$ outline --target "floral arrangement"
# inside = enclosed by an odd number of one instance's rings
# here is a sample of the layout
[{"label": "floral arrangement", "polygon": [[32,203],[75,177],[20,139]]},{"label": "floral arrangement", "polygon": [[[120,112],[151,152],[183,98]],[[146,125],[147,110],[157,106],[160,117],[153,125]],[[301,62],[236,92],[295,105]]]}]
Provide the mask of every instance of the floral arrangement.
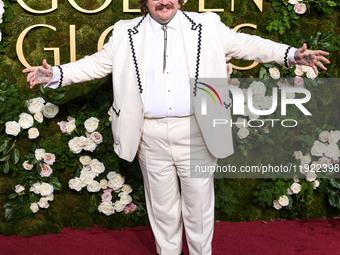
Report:
[{"label": "floral arrangement", "polygon": [[[81,164],[81,169],[78,177],[73,178],[69,182],[69,186],[70,188],[79,192],[86,187],[87,191],[95,194],[101,198],[101,201],[97,208],[99,212],[109,216],[117,212],[122,212],[129,213],[134,211],[138,208],[132,201],[132,197],[129,195],[132,191],[131,185],[124,184],[125,178],[115,171],[105,172],[105,165],[97,159],[93,159],[87,155],[83,156],[80,156],[79,161]],[[68,141],[69,150],[75,154],[80,154],[83,150],[89,152],[94,152],[97,146],[102,143],[103,139],[102,135],[97,131],[100,121],[94,117],[90,117],[84,121],[85,135],[87,136],[75,136]],[[67,121],[61,121],[58,124],[62,133],[71,135],[76,130],[76,119],[68,116]],[[117,193],[118,201],[113,202],[113,191]],[[107,113],[112,117],[112,112],[110,111]]]},{"label": "floral arrangement", "polygon": [[[323,130],[319,135],[318,140],[315,140],[310,152],[305,155],[300,151],[295,151],[294,154],[295,159],[300,160],[299,168],[301,173],[305,176],[306,181],[312,184],[313,189],[317,189],[321,181],[317,180],[317,176],[316,172],[323,173],[323,177],[324,177],[331,173],[336,173],[340,171],[339,166],[340,153],[339,148],[337,144],[340,140],[340,130],[331,131]],[[278,200],[273,200],[273,207],[278,210],[283,207],[288,206],[291,200],[288,196],[292,196],[301,192],[302,188],[299,178],[295,175],[294,181],[288,189],[286,195],[281,195]],[[311,158],[315,158],[314,162]]]}]

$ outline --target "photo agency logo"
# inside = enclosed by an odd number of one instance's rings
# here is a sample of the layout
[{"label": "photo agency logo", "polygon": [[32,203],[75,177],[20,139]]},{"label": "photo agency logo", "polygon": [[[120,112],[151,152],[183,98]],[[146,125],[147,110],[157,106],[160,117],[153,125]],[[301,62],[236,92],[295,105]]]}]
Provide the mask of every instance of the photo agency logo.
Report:
[{"label": "photo agency logo", "polygon": [[[299,87],[272,87],[271,90],[271,97],[265,96],[265,92],[271,87],[266,84],[271,81],[262,81],[251,79],[240,79],[243,85],[244,89],[229,84],[228,79],[218,79],[212,78],[210,79],[199,79],[196,84],[196,96],[194,96],[194,103],[196,111],[196,115],[199,114],[203,117],[209,115],[213,116],[213,118],[207,118],[212,121],[211,123],[214,128],[220,125],[238,125],[250,127],[257,127],[268,126],[273,127],[278,124],[286,128],[296,127],[298,124],[298,119],[290,118],[279,119],[277,118],[263,118],[263,116],[268,116],[277,111],[280,101],[280,116],[287,116],[287,106],[296,107],[305,116],[311,116],[310,111],[304,105],[311,100],[311,94],[308,89]],[[225,114],[225,111],[229,111],[232,107],[232,115],[250,116],[249,120],[243,119],[242,123],[233,122],[231,116]],[[256,116],[256,118],[251,117]]]}]

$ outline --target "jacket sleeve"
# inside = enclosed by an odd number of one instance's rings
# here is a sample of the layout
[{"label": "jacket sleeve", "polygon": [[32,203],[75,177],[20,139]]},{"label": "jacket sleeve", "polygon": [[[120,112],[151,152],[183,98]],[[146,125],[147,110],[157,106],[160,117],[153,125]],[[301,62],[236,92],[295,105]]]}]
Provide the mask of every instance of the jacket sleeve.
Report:
[{"label": "jacket sleeve", "polygon": [[289,46],[285,44],[276,43],[276,42],[253,35],[250,35],[243,33],[236,32],[228,27],[220,21],[220,17],[217,15],[215,16],[216,26],[218,29],[220,37],[222,41],[226,55],[238,59],[252,60],[263,63],[275,62],[281,65],[285,65],[285,56],[287,60],[287,55],[289,50]]}]

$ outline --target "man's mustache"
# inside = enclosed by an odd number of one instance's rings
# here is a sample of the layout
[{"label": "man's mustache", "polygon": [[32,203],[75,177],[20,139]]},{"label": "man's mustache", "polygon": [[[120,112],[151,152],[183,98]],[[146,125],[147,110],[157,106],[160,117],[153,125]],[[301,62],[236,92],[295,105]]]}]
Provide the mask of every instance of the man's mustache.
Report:
[{"label": "man's mustache", "polygon": [[173,4],[168,3],[168,4],[165,5],[161,4],[157,5],[155,8],[156,12],[158,10],[163,10],[165,8],[170,9],[174,9],[174,8]]}]

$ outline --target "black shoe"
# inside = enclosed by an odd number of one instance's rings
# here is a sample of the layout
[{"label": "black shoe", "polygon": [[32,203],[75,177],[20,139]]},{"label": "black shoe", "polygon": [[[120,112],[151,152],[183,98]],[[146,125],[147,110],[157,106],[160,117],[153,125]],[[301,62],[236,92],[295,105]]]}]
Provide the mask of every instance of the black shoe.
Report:
[{"label": "black shoe", "polygon": [[184,255],[183,250],[180,255]]}]

